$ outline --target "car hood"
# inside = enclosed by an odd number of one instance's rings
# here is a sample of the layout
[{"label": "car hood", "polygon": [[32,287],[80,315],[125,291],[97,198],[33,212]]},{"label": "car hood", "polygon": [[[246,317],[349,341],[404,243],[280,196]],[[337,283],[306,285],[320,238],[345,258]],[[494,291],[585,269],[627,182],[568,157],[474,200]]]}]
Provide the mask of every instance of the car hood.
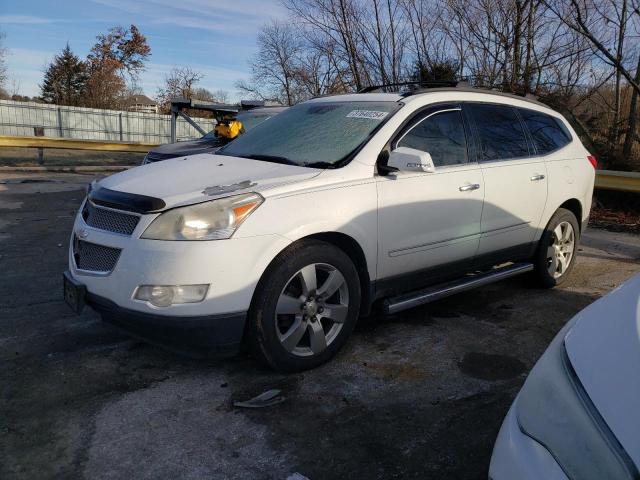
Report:
[{"label": "car hood", "polygon": [[591,305],[578,314],[576,323],[565,337],[565,347],[572,366],[594,405],[636,465],[640,465],[640,370],[640,275],[637,275],[620,287]]},{"label": "car hood", "polygon": [[158,146],[152,149],[149,153],[152,157],[155,154],[159,154],[163,156],[171,155],[178,156],[185,156],[204,152],[221,146],[220,142],[215,139],[203,140],[205,139],[199,139],[197,140],[173,143]]},{"label": "car hood", "polygon": [[107,177],[99,182],[99,187],[115,191],[147,196],[162,199],[167,208],[195,203],[240,193],[251,192],[265,193],[271,188],[288,183],[298,182],[312,178],[320,174],[323,170],[220,155],[200,154],[186,157],[180,157],[135,168]]}]

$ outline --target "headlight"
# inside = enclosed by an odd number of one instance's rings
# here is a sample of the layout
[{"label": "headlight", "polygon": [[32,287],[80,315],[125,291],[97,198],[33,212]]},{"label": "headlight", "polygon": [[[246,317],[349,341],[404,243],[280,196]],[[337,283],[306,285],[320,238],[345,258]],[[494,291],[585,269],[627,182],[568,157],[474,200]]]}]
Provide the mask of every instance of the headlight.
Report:
[{"label": "headlight", "polygon": [[216,240],[230,238],[242,222],[264,201],[263,197],[256,193],[250,193],[210,201],[198,204],[173,209],[159,215],[144,232],[141,238],[160,240]]},{"label": "headlight", "polygon": [[569,478],[593,480],[606,479],[637,479],[637,471],[628,455],[623,449],[592,403],[572,367],[564,346],[564,338],[569,329],[575,324],[575,319],[567,324],[556,337],[530,373],[516,401],[517,418],[521,431],[547,448],[555,458]]}]

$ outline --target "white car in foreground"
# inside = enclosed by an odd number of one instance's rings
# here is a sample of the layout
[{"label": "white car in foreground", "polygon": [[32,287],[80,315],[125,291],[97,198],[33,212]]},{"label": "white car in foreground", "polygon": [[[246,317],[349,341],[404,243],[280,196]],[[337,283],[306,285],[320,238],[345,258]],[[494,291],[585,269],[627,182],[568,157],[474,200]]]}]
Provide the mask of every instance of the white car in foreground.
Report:
[{"label": "white car in foreground", "polygon": [[562,116],[540,103],[520,97],[466,88],[437,88],[405,94],[367,93],[317,98],[288,109],[236,139],[213,155],[195,155],[142,166],[95,182],[77,216],[69,248],[69,271],[65,273],[65,298],[78,312],[85,302],[102,314],[103,319],[149,340],[190,352],[233,351],[246,340],[257,356],[276,369],[291,371],[314,367],[331,358],[346,341],[359,317],[368,314],[374,302],[391,314],[466,289],[532,270],[541,285],[550,287],[564,280],[574,265],[580,233],[589,216],[596,164]]},{"label": "white car in foreground", "polygon": [[586,308],[568,322],[533,368],[504,421],[494,448],[489,476],[493,480],[592,480],[630,480],[640,478],[640,274]]}]

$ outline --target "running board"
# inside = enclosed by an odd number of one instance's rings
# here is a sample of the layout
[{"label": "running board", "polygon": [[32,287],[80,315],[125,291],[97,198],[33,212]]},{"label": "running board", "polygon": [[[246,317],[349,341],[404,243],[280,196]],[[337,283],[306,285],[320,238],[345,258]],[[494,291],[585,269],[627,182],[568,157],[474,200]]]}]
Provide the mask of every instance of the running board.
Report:
[{"label": "running board", "polygon": [[385,314],[391,315],[407,309],[428,303],[465,291],[492,283],[523,273],[533,270],[534,266],[530,263],[518,263],[494,269],[487,272],[465,277],[461,279],[429,287],[425,289],[404,294],[390,298],[384,301],[383,307]]}]

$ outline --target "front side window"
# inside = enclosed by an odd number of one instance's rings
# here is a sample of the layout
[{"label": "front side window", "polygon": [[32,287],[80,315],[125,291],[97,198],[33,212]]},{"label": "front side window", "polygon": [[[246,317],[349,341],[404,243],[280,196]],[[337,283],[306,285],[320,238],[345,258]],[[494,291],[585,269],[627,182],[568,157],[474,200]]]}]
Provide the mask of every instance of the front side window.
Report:
[{"label": "front side window", "polygon": [[467,162],[467,149],[462,115],[460,109],[449,109],[430,113],[421,119],[402,135],[396,146],[416,149],[429,153],[436,167],[463,164]]},{"label": "front side window", "polygon": [[316,168],[334,168],[342,165],[361,145],[365,143],[378,127],[392,115],[401,104],[394,102],[378,102],[328,101],[326,102],[307,102],[292,107],[255,127],[221,149],[216,153],[221,154]]},{"label": "front side window", "polygon": [[524,130],[514,109],[510,106],[479,104],[469,104],[464,108],[468,108],[475,122],[478,134],[480,161],[491,161],[521,158],[530,155]]},{"label": "front side window", "polygon": [[559,149],[570,143],[571,137],[568,131],[561,121],[549,115],[536,111],[525,109],[518,109],[533,139],[538,154],[543,155]]}]

